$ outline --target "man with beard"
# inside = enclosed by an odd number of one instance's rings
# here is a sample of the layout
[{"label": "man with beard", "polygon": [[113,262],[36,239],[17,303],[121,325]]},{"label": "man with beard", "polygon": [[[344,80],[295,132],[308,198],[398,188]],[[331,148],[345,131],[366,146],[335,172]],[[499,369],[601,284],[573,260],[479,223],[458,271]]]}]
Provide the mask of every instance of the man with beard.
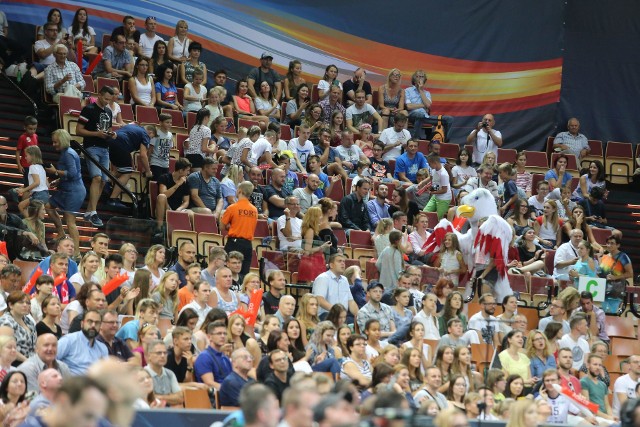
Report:
[{"label": "man with beard", "polygon": [[96,360],[108,357],[108,349],[104,344],[96,340],[102,321],[102,316],[97,310],[86,311],[81,326],[81,331],[69,334],[61,338],[58,345],[58,350],[57,359],[67,364],[72,375],[84,375],[88,369]]},{"label": "man with beard", "polygon": [[596,416],[610,420],[613,420],[612,409],[608,399],[608,395],[610,392],[606,384],[598,378],[602,370],[602,359],[599,355],[591,354],[588,358],[587,365],[588,371],[588,375],[581,378],[580,382],[582,387],[582,395],[590,401],[599,405],[599,409]]},{"label": "man with beard", "polygon": [[482,306],[482,310],[471,317],[468,324],[468,329],[474,329],[479,331],[484,341],[490,344],[498,344],[499,342],[497,331],[497,320],[493,315],[495,312],[496,304],[495,297],[491,294],[483,294],[479,301]]}]

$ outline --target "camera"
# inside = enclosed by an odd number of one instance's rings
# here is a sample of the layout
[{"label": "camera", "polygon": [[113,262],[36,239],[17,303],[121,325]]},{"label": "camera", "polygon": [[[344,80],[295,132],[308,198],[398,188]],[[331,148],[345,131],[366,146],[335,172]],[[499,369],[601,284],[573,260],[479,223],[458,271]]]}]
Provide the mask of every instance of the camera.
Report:
[{"label": "camera", "polygon": [[487,121],[483,121],[482,123],[482,127],[486,129],[487,127],[488,129],[489,123],[488,121]]}]

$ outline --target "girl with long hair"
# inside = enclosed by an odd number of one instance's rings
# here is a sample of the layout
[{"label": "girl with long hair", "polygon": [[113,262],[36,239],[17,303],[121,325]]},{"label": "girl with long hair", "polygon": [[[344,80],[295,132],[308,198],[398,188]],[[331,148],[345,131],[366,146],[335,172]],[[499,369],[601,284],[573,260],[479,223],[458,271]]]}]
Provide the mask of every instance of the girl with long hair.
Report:
[{"label": "girl with long hair", "polygon": [[323,241],[320,235],[320,222],[323,216],[321,207],[313,206],[308,208],[303,217],[301,227],[303,256],[300,262],[300,268],[298,273],[298,277],[301,282],[311,282],[315,280],[318,275],[326,271],[325,264],[325,254],[329,254],[332,241]]},{"label": "girl with long hair", "polygon": [[300,87],[305,84],[305,80],[302,76],[302,63],[297,59],[289,62],[288,70],[286,74],[283,82],[284,88],[284,97],[285,101],[289,101],[296,98]]},{"label": "girl with long hair", "polygon": [[245,332],[246,328],[246,319],[241,315],[236,313],[230,316],[227,328],[227,339],[233,350],[240,348],[246,348],[253,357],[254,368],[257,368],[261,358],[261,351],[257,341]]},{"label": "girl with long hair", "polygon": [[244,179],[244,173],[239,165],[231,165],[228,169],[226,174],[220,183],[220,187],[223,198],[223,209],[226,209],[228,206],[237,202],[237,187]]},{"label": "girl with long hair", "polygon": [[422,356],[421,351],[416,348],[406,348],[403,353],[400,364],[406,365],[409,371],[410,381],[409,380],[411,392],[414,393],[422,387],[424,383]]},{"label": "girl with long hair", "polygon": [[452,375],[452,368],[454,360],[454,348],[450,346],[442,346],[437,348],[435,357],[434,361],[434,365],[440,369],[442,377],[442,385],[438,391],[442,393],[446,393],[449,388],[450,382]]},{"label": "girl with long hair", "polygon": [[145,369],[138,367],[135,371],[138,385],[144,398],[140,398],[133,403],[134,408],[139,409],[161,408],[166,406],[166,401],[156,398],[154,391],[154,384],[150,373]]},{"label": "girl with long hair", "polygon": [[189,142],[184,147],[184,152],[185,156],[192,164],[191,172],[196,172],[201,170],[204,163],[204,157],[212,156],[217,152],[215,144],[210,144],[211,130],[205,123],[208,123],[210,115],[209,109],[201,108],[196,115],[196,122],[190,131],[189,136]]},{"label": "girl with long hair", "polygon": [[524,392],[525,388],[524,379],[519,375],[516,374],[507,376],[505,392],[505,398],[512,398],[518,400],[526,398]]},{"label": "girl with long hair", "polygon": [[152,324],[148,324],[140,329],[138,333],[138,341],[140,344],[138,347],[132,350],[133,355],[137,362],[143,367],[147,366],[147,361],[149,349],[149,345],[153,342],[157,340],[160,334],[157,326]]},{"label": "girl with long hair", "polygon": [[526,399],[526,400],[515,402],[510,408],[507,427],[536,427],[538,424],[538,406],[536,402],[532,400]]},{"label": "girl with long hair", "polygon": [[46,22],[42,25],[38,31],[37,36],[37,40],[41,40],[45,38],[44,30],[47,23],[51,22],[57,26],[58,32],[56,39],[56,41],[54,45],[58,43],[68,34],[67,30],[64,26],[62,14],[59,8],[53,8],[48,11],[47,18]]},{"label": "girl with long hair", "polygon": [[413,200],[409,200],[405,187],[400,187],[393,190],[391,199],[391,203],[389,207],[389,212],[390,218],[395,212],[399,211],[404,212],[407,216],[407,225],[413,225],[415,219],[420,212],[417,203]]},{"label": "girl with long hair", "polygon": [[597,277],[598,263],[595,261],[593,248],[587,240],[582,240],[578,245],[578,260],[571,268],[568,274],[574,281],[575,286],[578,287],[580,276],[592,277]]},{"label": "girl with long hair", "polygon": [[516,157],[516,161],[513,165],[516,172],[516,179],[515,181],[518,188],[524,190],[525,194],[527,198],[531,197],[532,191],[532,174],[526,170],[527,155],[525,151],[518,152]]},{"label": "girl with long hair", "polygon": [[343,357],[350,357],[350,350],[347,344],[348,339],[353,333],[349,325],[343,324],[337,329],[336,336],[336,346],[341,350]]},{"label": "girl with long hair", "polygon": [[156,80],[162,81],[164,77],[159,71],[160,67],[164,65],[163,69],[172,69],[172,75],[175,75],[176,67],[170,59],[168,54],[168,50],[166,42],[162,40],[157,40],[154,44],[150,61],[149,72],[153,74],[154,72],[156,75]]},{"label": "girl with long hair", "polygon": [[545,174],[544,178],[549,184],[551,190],[550,195],[555,192],[556,194],[555,199],[559,199],[559,189],[571,183],[572,175],[566,171],[569,163],[568,157],[564,154],[560,154],[555,158],[552,169],[551,169]]},{"label": "girl with long hair", "polygon": [[271,332],[276,330],[280,330],[280,322],[275,315],[266,315],[260,333],[260,338],[258,341],[261,351],[263,355],[267,355],[269,351],[267,345],[269,336]]},{"label": "girl with long hair", "polygon": [[333,231],[333,227],[341,228],[341,224],[334,221],[337,217],[338,208],[336,202],[329,198],[324,197],[319,200],[318,205],[322,211],[322,217],[319,222],[319,235],[322,241],[330,239],[332,244],[329,251],[331,255],[339,251],[337,238]]},{"label": "girl with long hair", "polygon": [[399,287],[397,287],[393,292],[392,296],[395,303],[391,308],[392,309],[393,319],[397,330],[407,330],[410,326],[413,319],[413,312],[408,308],[411,294],[408,289]]},{"label": "girl with long hair", "polygon": [[360,137],[355,141],[355,145],[356,145],[360,148],[367,158],[373,157],[373,145],[374,139],[372,135],[372,128],[370,124],[366,123],[362,123],[358,128],[360,132]]},{"label": "girl with long hair", "polygon": [[596,241],[591,228],[587,223],[584,207],[581,205],[577,205],[572,210],[568,221],[563,224],[563,230],[565,238],[568,239],[573,229],[580,229],[583,233],[584,239],[589,241],[595,252],[599,252],[603,247]]},{"label": "girl with long hair", "polygon": [[82,315],[87,308],[86,305],[86,301],[93,290],[101,290],[101,286],[94,282],[86,282],[80,287],[75,300],[70,302],[64,309],[61,316],[60,322],[62,330],[65,335],[69,332],[69,328],[76,316]]},{"label": "girl with long hair", "polygon": [[460,192],[462,187],[466,185],[469,179],[473,177],[477,177],[477,170],[471,166],[471,156],[468,150],[466,148],[460,150],[456,161],[456,165],[452,168],[451,172],[453,180],[452,182],[452,186],[454,190],[454,195],[457,197]]},{"label": "girl with long hair", "polygon": [[307,349],[311,349],[311,354],[309,358],[309,362],[315,372],[331,372],[334,376],[340,372],[341,367],[339,361],[343,356],[341,351],[335,344],[334,336],[336,332],[336,327],[331,321],[322,321],[316,327],[308,345]]},{"label": "girl with long hair", "polygon": [[405,365],[401,364],[394,365],[394,369],[396,380],[396,384],[402,389],[402,393],[404,396],[409,406],[413,410],[417,410],[417,405],[414,400],[411,392],[409,368]]},{"label": "girl with long hair", "polygon": [[71,276],[69,280],[76,289],[76,291],[79,291],[80,287],[89,282],[93,282],[98,283],[100,280],[96,274],[101,265],[101,259],[95,251],[88,251],[83,256],[78,267],[78,272]]},{"label": "girl with long hair", "polygon": [[455,287],[458,285],[460,275],[467,273],[467,267],[463,257],[461,251],[457,236],[455,233],[450,232],[445,235],[443,243],[439,253],[439,269],[442,276],[451,280]]},{"label": "girl with long hair", "polygon": [[445,304],[448,296],[455,288],[455,286],[451,280],[446,278],[439,278],[433,288],[433,292],[437,298],[436,305],[436,312],[441,314]]},{"label": "girl with long hair", "polygon": [[507,344],[506,349],[499,353],[499,357],[504,371],[509,375],[516,374],[522,377],[526,386],[532,387],[541,377],[531,377],[530,365],[531,365],[530,359],[523,353],[524,343],[524,334],[520,330],[512,329],[505,337]]},{"label": "girl with long hair", "polygon": [[79,39],[82,39],[82,46],[84,54],[94,54],[98,52],[98,49],[95,44],[95,38],[96,34],[94,29],[88,23],[88,11],[84,8],[78,8],[75,13],[72,21],[72,25],[68,28],[67,32],[73,40],[73,45],[76,46]]},{"label": "girl with long hair", "polygon": [[235,95],[233,95],[233,107],[240,118],[249,118],[258,122],[261,129],[264,131],[269,123],[269,118],[265,116],[257,114],[253,99],[251,97],[248,92],[248,83],[246,79],[239,79],[236,85]]},{"label": "girl with long hair", "polygon": [[[222,122],[225,126],[220,133],[226,132],[227,123],[221,103],[226,98],[226,89],[220,86],[215,86],[209,90],[208,97],[208,103],[203,107],[210,111],[210,118],[207,124],[215,133],[216,126],[214,123],[217,118],[221,117],[223,120]],[[221,149],[220,144],[215,138],[214,140],[218,145]],[[224,150],[228,149],[228,145]],[[222,136],[219,133],[218,136]]]},{"label": "girl with long hair", "polygon": [[390,245],[389,240],[389,236],[393,228],[393,220],[390,218],[384,218],[379,221],[373,234],[372,239],[374,243],[378,257],[379,257],[383,250]]},{"label": "girl with long hair", "polygon": [[392,118],[398,113],[402,113],[407,114],[406,110],[403,110],[405,103],[405,92],[401,85],[402,75],[400,69],[394,68],[389,71],[386,83],[382,85],[378,88],[378,98],[376,101],[378,106],[378,110],[383,120],[383,129],[390,127],[390,118]]},{"label": "girl with long hair", "polygon": [[457,408],[463,410],[465,409],[464,400],[467,393],[466,386],[466,381],[464,376],[457,374],[452,376],[450,381],[451,385],[448,389],[446,396],[448,401],[452,406]]},{"label": "girl with long hair", "polygon": [[[220,162],[224,157],[231,146],[232,141],[223,134],[227,131],[227,119],[221,115],[212,120],[210,123],[212,133],[211,135],[211,139],[217,148],[216,157]],[[213,96],[215,99],[215,92]],[[208,107],[209,111],[212,110]],[[206,106],[210,107],[211,105]]]},{"label": "girl with long hair", "polygon": [[418,321],[413,321],[410,325],[403,348],[407,349],[412,348],[416,349],[419,351],[421,359],[421,373],[424,374],[427,367],[431,366],[432,354],[430,345],[424,342],[424,337],[425,329],[423,324]]},{"label": "girl with long hair", "polygon": [[156,102],[155,87],[153,80],[149,74],[150,60],[144,56],[139,56],[136,61],[134,66],[133,75],[128,82],[132,105],[137,105],[154,107]]},{"label": "girl with long hair", "polygon": [[300,322],[300,326],[302,330],[301,339],[305,346],[306,346],[313,332],[320,320],[318,316],[318,298],[314,295],[310,293],[305,293],[300,299],[298,312],[296,317]]},{"label": "girl with long hair", "polygon": [[280,103],[275,98],[274,91],[266,80],[260,83],[260,90],[254,101],[256,110],[259,114],[268,118],[270,122],[274,122],[278,123],[280,119],[281,107]]},{"label": "girl with long hair", "polygon": [[168,56],[171,61],[177,64],[184,64],[188,59],[189,52],[188,48],[191,41],[188,35],[188,23],[184,20],[179,20],[176,24],[175,31],[175,35],[169,39],[167,51]]},{"label": "girl with long hair", "polygon": [[524,227],[522,235],[517,245],[518,251],[518,256],[522,265],[519,267],[510,268],[510,272],[513,274],[521,274],[525,275],[525,281],[530,282],[531,275],[540,272],[544,272],[546,252],[544,251],[543,247],[536,243],[537,236],[536,235],[535,230],[529,227]]},{"label": "girl with long hair", "polygon": [[442,315],[439,319],[439,328],[441,336],[447,335],[447,324],[450,319],[457,318],[461,320],[463,326],[463,330],[467,330],[467,319],[463,312],[463,295],[458,291],[452,291],[446,298]]},{"label": "girl with long hair", "polygon": [[339,145],[341,140],[341,134],[346,128],[344,117],[344,114],[340,110],[336,109],[332,114],[329,121],[329,129],[331,133],[331,139],[332,145],[334,144]]},{"label": "girl with long hair", "polygon": [[538,330],[531,330],[528,336],[525,351],[525,353],[530,361],[530,377],[535,378],[542,378],[542,374],[548,369],[554,369],[557,367],[555,358],[553,354],[553,350],[550,345],[548,340],[544,333]]},{"label": "girl with long hair", "polygon": [[160,304],[161,308],[159,314],[159,319],[169,319],[172,321],[177,317],[178,311],[178,289],[180,281],[177,273],[173,271],[168,271],[163,276],[157,289],[152,292],[151,299]]},{"label": "girl with long hair", "polygon": [[557,358],[559,347],[558,342],[564,334],[563,328],[563,324],[559,322],[553,322],[548,323],[543,332],[549,344],[550,349],[555,358]]},{"label": "girl with long hair", "polygon": [[600,187],[606,190],[606,182],[605,169],[601,161],[597,160],[593,160],[589,164],[588,172],[580,176],[579,184],[572,194],[572,199],[578,201],[584,198],[587,198],[590,192],[593,187]]},{"label": "girl with long hair", "polygon": [[346,323],[347,315],[347,309],[341,304],[337,303],[332,306],[327,315],[326,320],[327,321],[331,322],[336,330]]},{"label": "girl with long hair", "polygon": [[562,225],[558,215],[558,209],[556,204],[551,200],[547,200],[544,204],[543,211],[543,215],[537,217],[534,223],[534,229],[538,237],[538,241],[541,246],[546,249],[557,249],[557,246],[561,243],[562,233]]},{"label": "girl with long hair", "polygon": [[32,233],[37,237],[38,243],[31,248],[24,247],[20,255],[23,257],[40,258],[51,253],[46,246],[45,241],[45,226],[43,221],[45,217],[45,207],[44,203],[38,200],[30,200],[26,208],[22,222],[26,225],[28,231]]},{"label": "girl with long hair", "polygon": [[122,267],[120,273],[122,275],[126,273],[130,278],[123,284],[128,287],[131,287],[136,270],[136,265],[138,254],[138,252],[134,245],[130,243],[124,243],[119,250],[119,254],[122,256],[123,262]]},{"label": "girl with long hair", "polygon": [[398,364],[400,360],[400,352],[398,347],[392,344],[387,344],[382,350],[378,356],[373,363],[374,366],[378,364],[383,362],[388,364],[394,366]]},{"label": "girl with long hair", "polygon": [[[157,75],[157,82],[155,83],[156,103],[156,107],[159,111],[163,108],[182,111],[184,107],[178,100],[178,91],[175,84],[175,72],[173,68],[173,64],[169,62],[156,67]],[[156,45],[161,42],[159,40]]]},{"label": "girl with long hair", "polygon": [[[16,194],[23,199],[19,202],[18,207],[23,216],[26,216],[26,209],[29,205],[31,201],[38,201],[44,204],[49,200],[49,187],[46,172],[43,166],[43,162],[41,150],[38,146],[34,145],[25,148],[25,159],[30,165],[28,169],[28,185],[14,189]],[[39,242],[45,243],[44,239]]]},{"label": "girl with long hair", "polygon": [[380,322],[376,319],[369,319],[366,323],[364,329],[364,333],[367,338],[366,353],[369,360],[372,361],[379,356],[382,350],[386,346],[380,341],[381,335],[380,326]]},{"label": "girl with long hair", "polygon": [[151,293],[158,285],[165,271],[162,267],[164,265],[166,257],[166,248],[160,244],[156,244],[149,248],[145,256],[144,262],[145,264],[143,268],[150,271],[152,280],[152,284],[150,288]]},{"label": "girl with long hair", "polygon": [[140,301],[144,299],[150,298],[153,281],[152,273],[148,270],[143,268],[137,270],[133,276],[132,280],[131,291],[139,288],[138,295],[134,299],[131,307],[132,309],[131,313],[127,313],[127,315],[133,315],[136,311],[137,306]]},{"label": "girl with long hair", "polygon": [[[256,273],[250,272],[245,275],[243,281],[240,293],[238,295],[241,309],[247,310],[249,305],[252,292],[261,288],[260,276]],[[265,318],[264,303],[261,299],[261,301],[256,322],[256,326],[260,326]],[[248,325],[247,332],[249,333],[253,328]]]},{"label": "girl with long hair", "polygon": [[193,77],[190,83],[185,84],[183,97],[184,101],[184,114],[186,118],[186,112],[197,112],[202,110],[208,95],[207,89],[203,82],[205,78],[203,72],[197,68],[193,73]]},{"label": "girl with long hair", "polygon": [[301,324],[299,320],[295,318],[291,318],[284,323],[283,330],[289,338],[291,345],[293,349],[292,353],[293,361],[294,363],[302,359],[306,360],[306,352],[304,343],[302,341],[302,331]]},{"label": "girl with long hair", "polygon": [[456,348],[454,351],[454,361],[452,367],[452,373],[462,375],[465,379],[467,392],[476,390],[476,385],[482,381],[482,375],[477,372],[471,370],[471,350],[467,347],[462,346]]},{"label": "girl with long hair", "polygon": [[329,95],[330,91],[333,86],[338,86],[342,92],[342,83],[338,79],[339,70],[336,65],[331,64],[326,67],[325,72],[322,79],[318,83],[318,88],[319,100],[323,100]]},{"label": "girl with long hair", "polygon": [[55,295],[49,295],[42,300],[41,308],[43,316],[42,320],[36,324],[36,334],[39,336],[48,333],[55,335],[59,340],[62,336],[62,329],[58,322],[62,311],[62,307],[59,298]]},{"label": "girl with long hair", "polygon": [[48,275],[44,274],[37,278],[34,286],[35,288],[35,294],[31,300],[31,315],[35,321],[37,323],[41,321],[43,317],[42,307],[42,303],[47,296],[52,295],[54,283],[54,278]]},{"label": "girl with long hair", "polygon": [[514,207],[512,210],[513,214],[508,218],[507,217],[507,222],[512,226],[515,232],[516,236],[522,236],[523,231],[526,227],[533,228],[533,222],[530,215],[530,208],[527,200],[518,197],[514,203]]},{"label": "girl with long hair", "polygon": [[306,83],[302,83],[295,88],[295,96],[289,100],[286,105],[286,118],[285,122],[292,127],[299,126],[306,113],[306,109],[310,104],[310,88]]},{"label": "girl with long hair", "polygon": [[309,139],[313,142],[314,145],[318,144],[319,138],[318,134],[320,130],[324,127],[323,115],[323,111],[321,106],[317,103],[313,103],[308,106],[305,112],[304,117],[302,117],[301,122],[302,125],[307,125],[311,131],[311,135]]},{"label": "girl with long hair", "polygon": [[503,401],[505,398],[504,393],[506,386],[506,376],[504,372],[500,369],[489,369],[486,375],[486,386],[493,392],[494,396],[494,400],[497,402]]}]

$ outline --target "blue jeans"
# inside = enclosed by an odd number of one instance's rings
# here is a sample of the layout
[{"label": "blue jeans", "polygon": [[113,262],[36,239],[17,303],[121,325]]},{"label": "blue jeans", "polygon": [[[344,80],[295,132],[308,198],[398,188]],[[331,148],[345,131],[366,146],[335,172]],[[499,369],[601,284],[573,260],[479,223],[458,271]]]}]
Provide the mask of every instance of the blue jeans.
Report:
[{"label": "blue jeans", "polygon": [[[87,148],[86,151],[102,166],[106,169],[109,170],[110,161],[109,156],[109,150],[105,148],[93,146]],[[87,159],[86,163],[89,176],[92,178],[99,176],[102,176],[102,181],[108,181],[108,176],[101,171],[94,163]]]},{"label": "blue jeans", "polygon": [[331,372],[335,378],[339,373],[341,369],[341,364],[337,359],[333,358],[328,358],[319,363],[312,366],[312,370],[315,372]]},{"label": "blue jeans", "polygon": [[[419,110],[414,110],[409,113],[409,117],[414,120],[414,125],[411,133],[412,137],[425,140],[426,134],[422,128],[423,124],[429,124],[436,125],[438,121],[437,115],[433,115],[427,118],[424,109],[417,109]],[[447,116],[443,115],[441,119],[447,141],[450,137],[449,133],[453,123],[454,118],[451,116]]]}]

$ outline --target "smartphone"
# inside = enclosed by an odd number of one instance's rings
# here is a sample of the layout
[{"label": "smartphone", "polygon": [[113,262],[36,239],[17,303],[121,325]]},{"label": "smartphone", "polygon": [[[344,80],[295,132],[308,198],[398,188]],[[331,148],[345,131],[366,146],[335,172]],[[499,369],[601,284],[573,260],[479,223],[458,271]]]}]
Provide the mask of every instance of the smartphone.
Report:
[{"label": "smartphone", "polygon": [[407,227],[408,226],[404,225],[402,227],[402,233],[405,233],[407,229]]},{"label": "smartphone", "polygon": [[328,242],[332,242],[332,240],[331,235],[326,235],[325,237],[325,241]]}]

